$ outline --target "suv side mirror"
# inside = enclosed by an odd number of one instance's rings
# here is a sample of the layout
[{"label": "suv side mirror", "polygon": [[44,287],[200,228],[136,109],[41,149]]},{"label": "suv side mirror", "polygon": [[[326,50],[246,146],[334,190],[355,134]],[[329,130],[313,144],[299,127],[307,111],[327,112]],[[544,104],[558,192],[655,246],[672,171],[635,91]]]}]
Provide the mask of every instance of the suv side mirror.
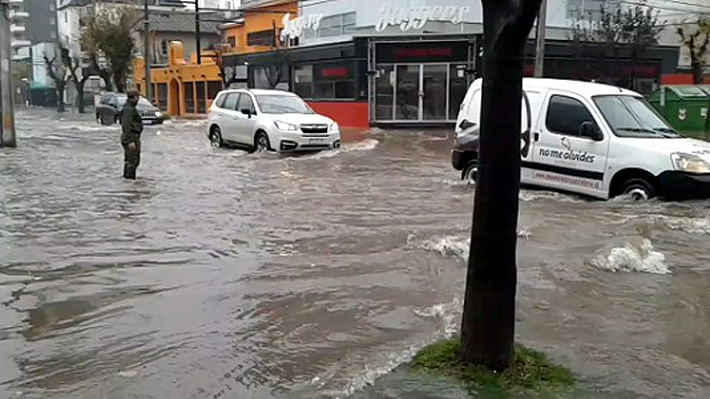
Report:
[{"label": "suv side mirror", "polygon": [[593,122],[587,121],[580,124],[579,135],[582,137],[588,138],[597,141],[602,141],[604,138],[604,136],[597,124]]},{"label": "suv side mirror", "polygon": [[242,108],[241,111],[241,113],[250,117],[251,117],[252,113],[250,109],[248,108]]}]

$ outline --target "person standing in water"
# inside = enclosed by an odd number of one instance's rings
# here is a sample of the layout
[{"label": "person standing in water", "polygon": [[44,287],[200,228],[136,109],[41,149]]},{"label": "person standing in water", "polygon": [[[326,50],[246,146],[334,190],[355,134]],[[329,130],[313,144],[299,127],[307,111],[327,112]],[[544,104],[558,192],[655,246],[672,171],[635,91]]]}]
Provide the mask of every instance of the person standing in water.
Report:
[{"label": "person standing in water", "polygon": [[127,94],[127,99],[121,113],[121,122],[122,130],[121,141],[124,151],[124,170],[123,177],[127,179],[136,179],[136,171],[140,163],[141,142],[140,137],[143,130],[143,125],[141,117],[136,107],[140,99],[140,93],[134,89],[130,89]]}]

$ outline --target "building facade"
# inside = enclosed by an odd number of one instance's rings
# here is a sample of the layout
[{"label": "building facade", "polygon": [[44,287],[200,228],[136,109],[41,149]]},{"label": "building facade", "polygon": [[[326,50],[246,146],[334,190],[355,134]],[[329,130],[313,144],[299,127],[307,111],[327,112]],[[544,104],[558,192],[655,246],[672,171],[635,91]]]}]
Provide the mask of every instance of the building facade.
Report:
[{"label": "building facade", "polygon": [[[234,52],[225,58],[227,65],[248,66],[248,85],[255,88],[281,88],[294,91],[308,101],[315,110],[332,117],[344,126],[359,126],[403,124],[447,124],[455,121],[459,106],[471,82],[480,75],[482,48],[482,11],[479,3],[466,0],[394,0],[383,2],[356,0],[331,0],[326,2],[264,1],[244,2],[244,20],[225,30],[225,40],[234,45]],[[587,52],[578,51],[568,40],[572,21],[584,14],[592,18],[605,0],[548,0],[545,76],[562,78],[597,79],[601,76],[613,84],[628,85],[628,81],[650,85],[660,80],[661,74],[674,72],[677,64],[678,47],[656,47],[639,56],[628,49],[619,49],[617,59],[611,60],[595,56],[604,52],[598,45],[585,46]],[[531,75],[535,55],[534,29],[526,49],[526,74]],[[254,46],[256,37],[242,34],[256,21],[256,14],[260,15],[262,26],[258,46]],[[257,12],[252,16],[249,11],[269,9],[269,13]]]},{"label": "building facade", "polygon": [[9,2],[10,4],[10,19],[11,46],[13,50],[13,54],[12,57],[14,61],[27,59],[29,56],[29,46],[31,45],[30,41],[26,39],[26,24],[30,14],[27,11],[23,0],[13,0]]}]

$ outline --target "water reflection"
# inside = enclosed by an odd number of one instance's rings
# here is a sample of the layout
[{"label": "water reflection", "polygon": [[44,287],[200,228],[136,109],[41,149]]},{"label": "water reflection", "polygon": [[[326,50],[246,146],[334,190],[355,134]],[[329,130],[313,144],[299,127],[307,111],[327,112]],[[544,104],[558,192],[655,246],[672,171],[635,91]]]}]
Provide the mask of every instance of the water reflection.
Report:
[{"label": "water reflection", "polygon": [[[457,332],[472,201],[472,189],[458,182],[448,163],[449,132],[391,131],[349,132],[342,150],[294,157],[211,149],[205,138],[201,121],[173,122],[146,130],[144,161],[138,182],[122,181],[117,128],[97,126],[84,118],[20,115],[21,147],[0,155],[0,397],[73,398],[79,397],[212,398],[220,397],[357,398],[462,398],[472,394],[446,381],[409,372],[401,367],[422,345]],[[710,341],[706,337],[710,323],[709,266],[710,203],[600,202],[546,192],[525,190],[520,197],[518,338],[573,369],[581,378],[579,397],[709,397]],[[663,266],[671,274],[652,274]]]}]

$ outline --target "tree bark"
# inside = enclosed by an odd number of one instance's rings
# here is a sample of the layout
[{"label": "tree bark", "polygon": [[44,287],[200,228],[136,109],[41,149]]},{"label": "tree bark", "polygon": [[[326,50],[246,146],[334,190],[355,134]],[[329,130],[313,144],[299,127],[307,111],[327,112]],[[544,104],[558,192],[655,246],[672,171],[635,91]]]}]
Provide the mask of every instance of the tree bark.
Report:
[{"label": "tree bark", "polygon": [[483,91],[481,117],[481,136],[470,254],[467,274],[462,323],[462,362],[480,365],[496,371],[503,371],[511,364],[514,354],[515,297],[517,280],[516,259],[517,227],[521,160],[520,155],[520,136],[524,47],[541,0],[483,0],[484,43],[483,58]]}]

